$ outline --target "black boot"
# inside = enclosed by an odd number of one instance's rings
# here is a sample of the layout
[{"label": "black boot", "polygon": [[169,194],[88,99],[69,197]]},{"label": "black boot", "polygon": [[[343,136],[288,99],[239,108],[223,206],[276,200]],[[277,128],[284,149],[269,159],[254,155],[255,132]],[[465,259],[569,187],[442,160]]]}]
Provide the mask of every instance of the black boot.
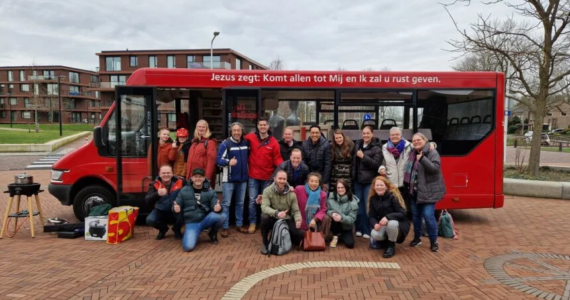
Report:
[{"label": "black boot", "polygon": [[210,238],[210,242],[213,244],[218,244],[218,238],[217,236],[218,232],[219,231],[212,228],[208,234],[209,238]]},{"label": "black boot", "polygon": [[181,232],[181,229],[172,228],[172,229],[174,233],[175,239],[179,239],[179,240],[183,238],[183,236]]},{"label": "black boot", "polygon": [[393,242],[389,241],[386,250],[384,252],[383,257],[385,258],[389,258],[395,255],[395,242]]},{"label": "black boot", "polygon": [[157,235],[155,239],[157,240],[161,240],[165,238],[165,233],[166,235],[167,230],[159,230],[159,233]]}]

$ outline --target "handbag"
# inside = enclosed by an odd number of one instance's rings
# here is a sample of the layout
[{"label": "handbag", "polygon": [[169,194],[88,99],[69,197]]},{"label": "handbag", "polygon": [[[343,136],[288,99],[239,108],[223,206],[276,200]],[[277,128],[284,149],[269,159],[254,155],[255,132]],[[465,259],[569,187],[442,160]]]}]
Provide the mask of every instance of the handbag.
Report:
[{"label": "handbag", "polygon": [[302,241],[304,251],[323,251],[327,248],[326,247],[323,231],[314,231],[314,229],[310,228],[304,234],[303,243]]}]

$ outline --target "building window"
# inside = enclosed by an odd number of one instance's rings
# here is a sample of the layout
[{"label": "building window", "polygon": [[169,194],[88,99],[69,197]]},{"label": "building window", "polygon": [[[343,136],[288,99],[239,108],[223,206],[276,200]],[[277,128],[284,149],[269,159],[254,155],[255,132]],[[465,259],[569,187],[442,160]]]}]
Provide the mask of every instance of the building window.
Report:
[{"label": "building window", "polygon": [[24,104],[25,108],[29,108],[31,107],[31,103],[29,98],[24,98]]},{"label": "building window", "polygon": [[29,84],[21,84],[20,87],[20,91],[23,92],[28,92],[30,91],[30,87]]},{"label": "building window", "polygon": [[175,57],[176,56],[167,56],[167,68],[176,68]]},{"label": "building window", "polygon": [[8,81],[14,81],[13,75],[13,71],[8,71]]},{"label": "building window", "polygon": [[91,76],[91,82],[96,83],[100,82],[99,81],[99,80],[98,76],[92,75]]},{"label": "building window", "polygon": [[72,116],[71,114],[72,120],[70,120],[74,123],[80,123],[81,121],[81,113],[77,112],[72,112]]},{"label": "building window", "polygon": [[34,95],[39,95],[39,86],[38,84],[34,84]]},{"label": "building window", "polygon": [[176,122],[176,114],[167,114],[168,118],[168,122]]},{"label": "building window", "polygon": [[44,70],[43,73],[44,80],[55,80],[55,71],[51,70]]},{"label": "building window", "polygon": [[13,111],[11,112],[11,116],[12,122],[18,121],[17,120],[17,111]]},{"label": "building window", "polygon": [[69,82],[73,83],[77,83],[77,85],[80,81],[79,77],[79,73],[75,72],[69,72]]},{"label": "building window", "polygon": [[31,117],[31,113],[29,112],[23,111],[21,114],[21,118],[24,119],[30,119]]},{"label": "building window", "polygon": [[24,70],[20,70],[19,73],[20,81],[25,81],[25,72]]},{"label": "building window", "polygon": [[125,85],[126,81],[126,76],[124,75],[111,75],[110,77],[111,83],[111,87],[113,88],[117,85]]},{"label": "building window", "polygon": [[58,84],[47,84],[47,94],[50,95],[58,95]]},{"label": "building window", "polygon": [[76,108],[75,103],[75,99],[68,99],[64,100],[64,109],[69,110],[75,109]]},{"label": "building window", "polygon": [[69,95],[80,95],[80,88],[77,86],[69,86]]},{"label": "building window", "polygon": [[14,84],[9,84],[8,87],[8,92],[9,94],[13,94],[14,90]]},{"label": "building window", "polygon": [[220,68],[220,64],[221,58],[220,56],[214,56],[210,57],[209,55],[207,56],[203,56],[203,61],[204,67],[210,68],[211,64],[210,63],[210,59],[213,59],[211,60],[213,63],[213,68]]},{"label": "building window", "polygon": [[157,68],[158,63],[157,56],[149,56],[149,67],[152,68]]},{"label": "building window", "polygon": [[95,119],[95,113],[91,113],[91,119]]},{"label": "building window", "polygon": [[5,106],[5,100],[2,98],[0,98],[0,108],[4,108]]},{"label": "building window", "polygon": [[102,119],[102,115],[100,112],[98,117],[100,121]]},{"label": "building window", "polygon": [[100,91],[95,91],[95,98],[99,98],[100,97],[99,92]]},{"label": "building window", "polygon": [[193,67],[196,62],[196,57],[192,55],[188,55],[190,56],[187,56],[187,68],[193,68]]},{"label": "building window", "polygon": [[5,119],[6,117],[6,111],[1,111],[0,114],[0,118]]},{"label": "building window", "polygon": [[130,63],[130,67],[137,67],[138,65],[138,57],[136,56],[130,56],[130,60],[129,58]]},{"label": "building window", "polygon": [[238,58],[236,58],[236,64],[235,69],[237,70],[241,70],[242,66],[241,60]]},{"label": "building window", "polygon": [[253,67],[250,63],[249,68],[249,70],[253,70]]},{"label": "building window", "polygon": [[120,57],[106,57],[106,71],[121,71],[121,61]]},{"label": "building window", "polygon": [[18,103],[17,98],[12,98],[8,99],[10,100],[10,105],[14,106],[17,105],[18,105]]}]

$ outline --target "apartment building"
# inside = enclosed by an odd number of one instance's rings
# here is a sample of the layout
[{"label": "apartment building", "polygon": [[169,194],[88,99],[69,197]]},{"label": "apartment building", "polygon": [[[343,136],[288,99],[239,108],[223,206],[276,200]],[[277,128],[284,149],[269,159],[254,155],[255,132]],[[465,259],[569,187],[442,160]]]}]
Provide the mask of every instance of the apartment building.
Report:
[{"label": "apartment building", "polygon": [[98,82],[98,76],[96,72],[59,65],[45,65],[43,66],[12,66],[0,67],[0,123],[35,123],[36,114],[40,123],[59,122],[59,101],[61,92],[62,110],[62,123],[97,123],[101,120],[99,95],[99,91],[89,91],[90,82]]}]

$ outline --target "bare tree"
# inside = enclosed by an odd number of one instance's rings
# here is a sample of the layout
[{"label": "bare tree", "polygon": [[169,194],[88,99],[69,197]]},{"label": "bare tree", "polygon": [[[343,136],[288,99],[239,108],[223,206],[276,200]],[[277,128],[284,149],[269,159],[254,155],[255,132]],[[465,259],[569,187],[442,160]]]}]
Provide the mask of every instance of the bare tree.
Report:
[{"label": "bare tree", "polygon": [[506,69],[513,68],[513,74],[509,84],[508,97],[517,101],[528,107],[534,117],[534,130],[530,152],[528,174],[537,175],[539,169],[542,126],[547,110],[547,104],[549,97],[556,95],[568,88],[569,84],[570,69],[566,67],[570,62],[570,31],[567,26],[570,22],[570,0],[527,0],[514,3],[508,0],[492,0],[483,4],[496,5],[501,3],[513,10],[515,14],[533,21],[525,22],[517,22],[513,16],[502,20],[492,20],[479,14],[477,22],[470,24],[470,30],[460,29],[446,6],[459,3],[470,4],[470,0],[455,0],[451,3],[444,5],[462,39],[448,41],[454,51],[464,54],[470,54],[484,52],[489,52],[496,56],[499,61],[504,61],[510,66]]},{"label": "bare tree", "polygon": [[278,56],[278,57],[272,60],[269,65],[269,69],[272,70],[282,70],[285,68],[283,60]]},{"label": "bare tree", "polygon": [[55,91],[49,91],[45,82],[46,78],[41,75],[37,75],[38,70],[34,61],[32,61],[31,65],[31,69],[32,75],[29,76],[30,88],[29,95],[30,103],[31,107],[34,111],[35,128],[36,132],[40,132],[38,111],[48,111],[48,121],[53,123],[53,114],[55,109],[58,108],[58,101],[56,100],[57,94],[52,93]]}]

